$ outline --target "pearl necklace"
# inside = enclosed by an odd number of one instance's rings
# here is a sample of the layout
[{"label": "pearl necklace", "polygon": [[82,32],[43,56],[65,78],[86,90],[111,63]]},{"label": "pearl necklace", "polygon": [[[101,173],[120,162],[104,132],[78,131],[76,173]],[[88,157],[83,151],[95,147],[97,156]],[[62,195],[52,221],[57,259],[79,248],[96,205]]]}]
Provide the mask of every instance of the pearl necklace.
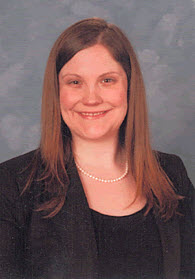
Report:
[{"label": "pearl necklace", "polygon": [[97,177],[96,177],[82,169],[78,164],[78,163],[75,162],[76,165],[79,170],[85,175],[90,178],[100,182],[109,183],[117,182],[121,180],[127,175],[128,171],[128,161],[126,161],[126,164],[125,171],[120,177],[113,179],[104,179]]}]

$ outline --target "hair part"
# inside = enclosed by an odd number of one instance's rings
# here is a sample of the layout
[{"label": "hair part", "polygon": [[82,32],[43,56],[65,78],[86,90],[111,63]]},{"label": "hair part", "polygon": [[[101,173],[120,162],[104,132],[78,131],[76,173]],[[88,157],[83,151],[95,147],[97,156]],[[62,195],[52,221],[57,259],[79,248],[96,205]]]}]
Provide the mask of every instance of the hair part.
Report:
[{"label": "hair part", "polygon": [[[59,36],[52,49],[49,56],[46,67],[43,86],[41,128],[41,138],[39,150],[44,166],[44,171],[39,179],[44,181],[45,185],[45,192],[50,193],[51,198],[40,206],[37,210],[46,212],[48,217],[52,217],[57,214],[64,204],[69,182],[67,170],[73,159],[71,147],[71,134],[69,129],[62,119],[60,109],[58,75],[63,66],[78,52],[96,44],[100,44],[106,47],[116,61],[120,63],[126,73],[128,81],[128,112],[121,126],[119,136],[119,141],[125,149],[128,156],[130,169],[137,185],[137,193],[136,198],[143,193],[147,199],[147,213],[153,208],[154,212],[165,219],[171,218],[176,211],[178,206],[178,202],[181,197],[176,194],[174,190],[171,182],[161,168],[155,155],[151,148],[149,135],[148,118],[145,89],[142,75],[136,55],[131,44],[123,32],[116,26],[112,24],[108,24],[105,20],[98,18],[90,18],[79,21],[68,28]],[[25,188],[29,187],[33,179],[33,169]],[[34,164],[34,174],[37,164]]]}]

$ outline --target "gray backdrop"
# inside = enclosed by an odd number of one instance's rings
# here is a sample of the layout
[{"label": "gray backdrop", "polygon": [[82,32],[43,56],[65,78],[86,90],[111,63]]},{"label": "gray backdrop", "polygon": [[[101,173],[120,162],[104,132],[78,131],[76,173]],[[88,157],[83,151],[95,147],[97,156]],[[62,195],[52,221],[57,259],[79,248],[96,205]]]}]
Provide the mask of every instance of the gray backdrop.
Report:
[{"label": "gray backdrop", "polygon": [[54,42],[60,33],[71,24],[81,19],[94,16],[102,17],[120,26],[128,36],[136,49],[143,73],[146,85],[153,147],[164,152],[177,154],[183,159],[191,179],[195,181],[192,165],[192,160],[194,152],[193,115],[193,103],[194,89],[193,85],[194,71],[194,45],[195,40],[194,33],[195,19],[194,14],[195,0],[87,0],[1,0],[0,5],[0,117],[0,162],[36,148],[39,142],[40,128],[40,114],[42,85],[44,70],[49,52]]}]

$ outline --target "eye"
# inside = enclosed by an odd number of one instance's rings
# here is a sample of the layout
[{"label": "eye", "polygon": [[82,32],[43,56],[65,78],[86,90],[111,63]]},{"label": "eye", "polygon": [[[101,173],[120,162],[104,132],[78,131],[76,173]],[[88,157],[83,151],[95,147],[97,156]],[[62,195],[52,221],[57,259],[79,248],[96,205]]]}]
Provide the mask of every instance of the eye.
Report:
[{"label": "eye", "polygon": [[71,80],[67,80],[67,85],[72,87],[76,87],[76,88],[81,86],[82,85],[82,81],[75,79],[69,79]]},{"label": "eye", "polygon": [[104,78],[102,82],[105,83],[110,83],[114,81],[112,78],[105,78],[105,80]]},{"label": "eye", "polygon": [[73,80],[68,82],[70,84],[76,85],[80,83],[78,80]]}]

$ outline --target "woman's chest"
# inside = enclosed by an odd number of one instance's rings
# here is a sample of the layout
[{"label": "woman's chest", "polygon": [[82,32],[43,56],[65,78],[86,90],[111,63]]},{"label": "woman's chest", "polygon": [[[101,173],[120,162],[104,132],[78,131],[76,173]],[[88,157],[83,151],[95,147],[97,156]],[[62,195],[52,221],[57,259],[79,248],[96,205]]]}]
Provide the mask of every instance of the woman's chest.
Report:
[{"label": "woman's chest", "polygon": [[153,215],[150,213],[146,216],[144,216],[145,208],[132,215],[119,217],[115,216],[109,216],[101,214],[95,211],[91,210],[93,218],[95,232],[98,252],[98,263],[100,278],[141,278],[162,278],[163,271],[162,248],[159,232]]},{"label": "woman's chest", "polygon": [[134,181],[129,177],[128,177],[120,182],[114,183],[102,183],[94,181],[90,181],[84,178],[81,178],[84,191],[88,204],[90,208],[99,212],[110,215],[121,216],[132,214],[138,211],[144,207],[146,203],[146,199],[144,196],[140,196],[135,200],[136,194],[136,185]]}]

